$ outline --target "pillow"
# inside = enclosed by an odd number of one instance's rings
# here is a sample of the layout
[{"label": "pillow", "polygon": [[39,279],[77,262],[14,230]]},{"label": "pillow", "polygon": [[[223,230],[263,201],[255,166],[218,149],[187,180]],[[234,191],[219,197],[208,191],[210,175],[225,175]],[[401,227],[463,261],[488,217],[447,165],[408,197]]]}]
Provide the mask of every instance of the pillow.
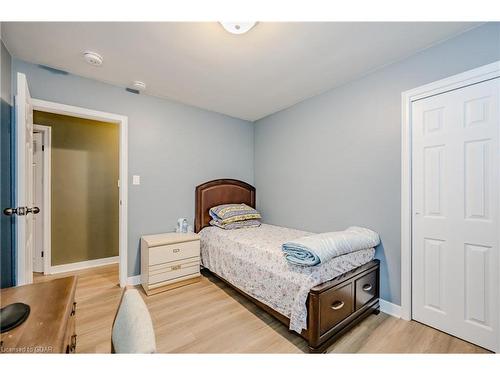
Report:
[{"label": "pillow", "polygon": [[213,207],[209,211],[210,216],[215,220],[224,225],[235,222],[246,220],[257,220],[262,218],[259,212],[253,208],[245,204],[241,203],[242,204],[225,204]]},{"label": "pillow", "polygon": [[210,225],[218,227],[226,230],[239,229],[245,228],[258,227],[261,225],[260,221],[256,220],[248,220],[238,221],[226,224],[222,224],[220,221],[216,220],[210,220]]}]

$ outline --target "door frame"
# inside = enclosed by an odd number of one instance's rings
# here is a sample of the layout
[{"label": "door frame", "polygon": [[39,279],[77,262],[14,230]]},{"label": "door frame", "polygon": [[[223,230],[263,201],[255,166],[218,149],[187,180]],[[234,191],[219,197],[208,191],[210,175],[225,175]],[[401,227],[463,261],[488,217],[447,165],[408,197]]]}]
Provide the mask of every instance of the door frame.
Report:
[{"label": "door frame", "polygon": [[51,274],[51,168],[50,170],[51,162],[51,142],[52,136],[51,127],[47,126],[34,124],[33,129],[42,134],[42,143],[44,147],[43,158],[43,208],[42,212],[43,218],[43,250],[44,254],[43,261],[43,272],[45,276]]},{"label": "door frame", "polygon": [[[76,117],[117,124],[119,127],[119,260],[119,279],[120,287],[126,286],[128,277],[128,242],[127,244],[128,211],[128,117],[122,115],[93,110],[86,108],[73,106],[32,98],[32,109],[40,111]],[[25,272],[24,267],[19,267],[19,272]],[[18,173],[25,173],[19,169]],[[45,268],[48,263],[44,263]],[[50,260],[50,257],[45,258]]]},{"label": "door frame", "polygon": [[[412,116],[411,108],[414,101],[436,95],[500,77],[500,61],[495,62],[440,80],[406,91],[402,93],[402,122],[401,155],[401,319],[412,320],[412,204],[412,147],[411,120]],[[500,348],[500,326],[498,328],[497,352]],[[499,308],[498,324],[500,324],[500,306]],[[500,292],[498,298],[500,303]]]}]

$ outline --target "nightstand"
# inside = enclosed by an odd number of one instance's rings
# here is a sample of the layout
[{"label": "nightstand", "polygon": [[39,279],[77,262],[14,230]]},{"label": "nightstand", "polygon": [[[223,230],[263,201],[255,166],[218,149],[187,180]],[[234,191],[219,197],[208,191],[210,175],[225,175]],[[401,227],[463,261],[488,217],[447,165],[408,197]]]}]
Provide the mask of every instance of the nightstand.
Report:
[{"label": "nightstand", "polygon": [[165,233],[163,234],[149,235],[141,237],[141,283],[147,295],[153,294],[199,281],[201,277],[200,272],[200,235],[193,233]]}]

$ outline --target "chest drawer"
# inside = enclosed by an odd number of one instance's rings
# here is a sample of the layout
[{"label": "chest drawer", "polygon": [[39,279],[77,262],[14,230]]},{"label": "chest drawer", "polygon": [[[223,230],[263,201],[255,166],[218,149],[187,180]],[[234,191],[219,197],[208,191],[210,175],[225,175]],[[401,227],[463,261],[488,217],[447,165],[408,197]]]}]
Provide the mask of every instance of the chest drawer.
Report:
[{"label": "chest drawer", "polygon": [[322,293],[319,301],[320,315],[321,316],[320,323],[320,334],[324,334],[326,332],[332,327],[350,315],[354,311],[353,307],[353,283],[348,284],[336,289]]},{"label": "chest drawer", "polygon": [[166,245],[154,247],[149,248],[149,265],[154,265],[169,262],[180,260],[193,257],[198,257],[200,254],[200,245],[199,241],[190,241],[174,244]]},{"label": "chest drawer", "polygon": [[362,307],[366,303],[372,299],[377,295],[377,287],[378,289],[377,280],[377,270],[375,270],[356,280],[355,283],[356,307],[355,305],[356,310]]}]

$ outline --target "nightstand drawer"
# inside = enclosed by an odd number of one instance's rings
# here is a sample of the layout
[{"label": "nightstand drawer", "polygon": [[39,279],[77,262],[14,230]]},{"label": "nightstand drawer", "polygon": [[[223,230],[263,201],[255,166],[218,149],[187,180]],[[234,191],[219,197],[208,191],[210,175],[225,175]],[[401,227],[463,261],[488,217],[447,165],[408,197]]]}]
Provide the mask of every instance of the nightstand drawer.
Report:
[{"label": "nightstand drawer", "polygon": [[200,274],[200,269],[199,262],[188,262],[190,263],[176,265],[168,267],[162,270],[157,271],[149,274],[149,283],[152,284],[159,283],[168,280],[175,282],[175,279],[190,275],[197,276]]},{"label": "nightstand drawer", "polygon": [[199,241],[190,241],[175,244],[153,247],[149,249],[149,265],[154,265],[199,256],[200,252],[200,245]]},{"label": "nightstand drawer", "polygon": [[178,269],[187,267],[193,265],[200,265],[200,257],[194,257],[192,258],[185,259],[177,261],[165,263],[154,265],[149,266],[149,274],[152,275],[160,273],[173,271]]}]

